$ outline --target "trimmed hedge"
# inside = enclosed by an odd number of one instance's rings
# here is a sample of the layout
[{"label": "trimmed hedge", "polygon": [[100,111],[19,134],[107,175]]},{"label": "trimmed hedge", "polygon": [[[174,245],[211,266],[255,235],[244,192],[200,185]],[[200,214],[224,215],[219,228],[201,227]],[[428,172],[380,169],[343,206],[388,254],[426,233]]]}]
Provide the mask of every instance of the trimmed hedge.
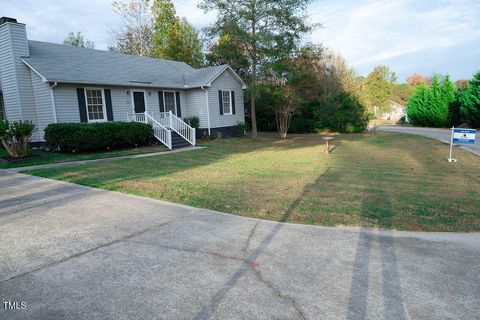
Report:
[{"label": "trimmed hedge", "polygon": [[47,144],[59,147],[61,151],[68,152],[88,152],[118,148],[124,147],[144,145],[153,141],[153,130],[151,126],[146,124],[133,122],[105,122],[103,123],[92,123],[88,124],[82,123],[58,123],[48,125],[45,131],[45,139]]}]

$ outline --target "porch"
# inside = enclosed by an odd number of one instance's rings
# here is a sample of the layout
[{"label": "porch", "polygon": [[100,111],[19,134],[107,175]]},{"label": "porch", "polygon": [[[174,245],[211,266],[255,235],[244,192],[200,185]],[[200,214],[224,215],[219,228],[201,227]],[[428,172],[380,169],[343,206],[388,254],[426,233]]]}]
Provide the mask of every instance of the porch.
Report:
[{"label": "porch", "polygon": [[196,135],[195,128],[191,127],[171,111],[165,112],[146,111],[142,113],[127,113],[127,121],[131,121],[151,124],[153,128],[155,138],[171,150],[196,145]]}]

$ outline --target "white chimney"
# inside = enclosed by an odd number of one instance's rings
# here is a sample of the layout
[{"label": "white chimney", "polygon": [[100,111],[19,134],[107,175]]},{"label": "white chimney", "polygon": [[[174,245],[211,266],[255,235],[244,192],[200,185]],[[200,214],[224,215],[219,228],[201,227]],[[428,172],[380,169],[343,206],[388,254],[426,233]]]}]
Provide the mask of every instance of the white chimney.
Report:
[{"label": "white chimney", "polygon": [[32,83],[30,71],[26,65],[20,59],[24,57],[29,57],[30,54],[27,39],[26,24],[18,23],[16,19],[5,17],[0,17],[0,64],[1,86],[4,102],[5,112],[7,120],[13,121],[18,120],[29,120],[36,121],[36,116],[34,107]]}]

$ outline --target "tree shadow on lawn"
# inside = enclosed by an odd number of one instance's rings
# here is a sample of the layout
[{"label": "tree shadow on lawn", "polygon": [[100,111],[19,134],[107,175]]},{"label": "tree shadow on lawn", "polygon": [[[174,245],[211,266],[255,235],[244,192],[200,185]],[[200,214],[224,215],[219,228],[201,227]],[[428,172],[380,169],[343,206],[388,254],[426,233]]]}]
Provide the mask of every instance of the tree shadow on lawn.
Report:
[{"label": "tree shadow on lawn", "polygon": [[122,160],[118,161],[79,165],[75,165],[53,168],[23,171],[24,173],[64,180],[84,185],[99,187],[125,181],[142,179],[146,181],[150,179],[170,175],[174,173],[212,165],[219,163],[228,158],[238,154],[248,155],[263,151],[281,150],[314,147],[324,142],[320,139],[303,139],[299,137],[294,140],[287,140],[269,137],[262,137],[257,140],[246,138],[232,138],[200,144],[207,148],[172,154],[167,154],[153,157]]},{"label": "tree shadow on lawn", "polygon": [[[281,230],[285,227],[285,223],[277,223],[262,241],[252,250],[246,256],[241,266],[235,271],[224,285],[203,309],[196,315],[194,319],[209,319],[227,295],[245,273],[252,268],[252,263],[259,258],[260,255],[265,251],[268,246],[275,238]],[[279,220],[281,222],[289,221],[290,216],[295,210],[303,199],[317,186],[321,184],[323,177],[329,173],[329,168],[311,184],[305,187],[303,193],[295,199],[283,214]]]},{"label": "tree shadow on lawn", "polygon": [[[352,268],[352,277],[347,314],[347,319],[366,319],[369,287],[369,266],[371,246],[375,240],[380,244],[383,283],[382,287],[385,319],[405,319],[404,304],[401,295],[401,289],[394,244],[394,240],[389,237],[375,237],[372,232],[361,229],[359,234],[356,253]],[[277,223],[258,245],[247,254],[242,264],[230,277],[219,291],[214,295],[206,306],[198,313],[194,319],[208,319],[213,315],[220,304],[235,286],[242,276],[252,269],[252,263],[260,257],[275,238],[286,225],[283,223]],[[289,221],[291,216],[299,206],[302,201],[312,192],[324,187],[324,179],[331,174],[331,169],[327,168],[314,182],[305,187],[302,194],[294,200],[284,212],[279,220],[281,222]],[[389,201],[386,194],[376,194],[373,198],[366,192],[364,202],[363,219],[372,219],[372,204],[376,204],[380,201],[388,203],[384,206],[388,211]],[[299,313],[299,317],[305,318],[300,306],[294,304],[295,310]]]},{"label": "tree shadow on lawn", "polygon": [[[356,252],[352,267],[352,276],[349,297],[347,320],[367,319],[367,314],[369,291],[374,290],[380,290],[380,293],[374,292],[370,294],[371,298],[381,297],[383,300],[384,319],[405,319],[405,304],[402,296],[400,278],[397,265],[397,259],[395,251],[395,241],[393,237],[385,236],[377,236],[371,230],[360,229],[358,238]],[[363,202],[362,218],[366,220],[374,219],[378,215],[392,215],[392,208],[389,195],[385,192],[374,194],[366,193]],[[370,268],[377,270],[375,267],[370,267],[372,249],[374,244],[379,245],[382,273],[382,288],[373,288],[369,290],[370,286]],[[382,209],[372,211],[372,207],[376,208],[381,201]]]}]

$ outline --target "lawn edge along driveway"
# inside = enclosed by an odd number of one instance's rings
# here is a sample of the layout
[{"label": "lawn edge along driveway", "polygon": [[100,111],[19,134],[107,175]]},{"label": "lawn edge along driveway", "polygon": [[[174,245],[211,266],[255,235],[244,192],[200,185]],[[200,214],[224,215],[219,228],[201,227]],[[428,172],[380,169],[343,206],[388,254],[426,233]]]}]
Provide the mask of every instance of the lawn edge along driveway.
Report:
[{"label": "lawn edge along driveway", "polygon": [[66,166],[73,165],[82,165],[86,164],[106,162],[122,160],[127,159],[135,159],[151,157],[155,156],[159,156],[167,154],[171,154],[188,151],[197,150],[205,147],[192,146],[174,150],[149,153],[136,154],[132,155],[128,155],[116,157],[104,158],[89,160],[83,160],[66,162],[62,162],[46,164],[21,167],[5,169],[16,172],[21,172],[30,170],[43,169],[53,168]]}]

